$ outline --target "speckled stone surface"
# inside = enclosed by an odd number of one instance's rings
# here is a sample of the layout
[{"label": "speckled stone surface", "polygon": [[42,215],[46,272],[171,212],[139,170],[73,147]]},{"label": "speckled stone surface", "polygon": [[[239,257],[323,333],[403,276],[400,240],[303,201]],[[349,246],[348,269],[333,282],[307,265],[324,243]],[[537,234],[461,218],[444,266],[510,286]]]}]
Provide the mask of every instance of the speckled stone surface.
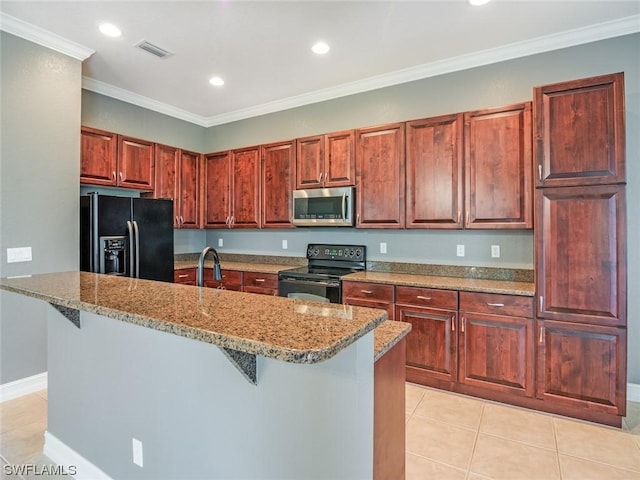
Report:
[{"label": "speckled stone surface", "polygon": [[400,285],[455,290],[474,292],[491,293],[531,296],[535,296],[535,283],[507,281],[462,278],[411,274],[401,273],[390,273],[366,271],[350,274],[342,277],[343,281],[363,281],[367,282]]},{"label": "speckled stone surface", "polygon": [[216,345],[220,347],[294,363],[317,363],[332,357],[386,320],[386,311],[361,307],[322,303],[175,284],[81,272],[63,272],[16,278],[0,278],[1,289],[43,300],[54,305],[90,312],[118,320]]},{"label": "speckled stone surface", "polygon": [[372,262],[367,262],[367,270],[372,272],[403,273],[418,275],[452,277],[473,279],[496,280],[532,283],[534,282],[534,269],[517,269],[486,267],[426,264],[412,263]]},{"label": "speckled stone surface", "polygon": [[[307,258],[275,256],[219,253],[222,269],[235,270],[259,273],[278,273],[279,271],[297,267],[307,264]],[[197,267],[199,257],[199,253],[189,253],[187,254],[176,254],[174,257],[175,260],[174,265],[175,270]],[[209,255],[205,267],[212,268],[212,259]]]},{"label": "speckled stone surface", "polygon": [[[276,274],[280,271],[293,268],[296,267],[291,265],[273,264],[249,263],[233,261],[221,260],[221,270],[232,270],[248,272],[263,273],[269,273]],[[174,269],[177,270],[193,268],[197,268],[197,258],[195,261],[183,260],[174,262]],[[212,268],[211,258],[209,258],[205,265],[205,268]]]},{"label": "speckled stone surface", "polygon": [[410,332],[411,328],[411,324],[397,321],[387,320],[378,326],[374,331],[374,361],[376,361],[392,348]]}]

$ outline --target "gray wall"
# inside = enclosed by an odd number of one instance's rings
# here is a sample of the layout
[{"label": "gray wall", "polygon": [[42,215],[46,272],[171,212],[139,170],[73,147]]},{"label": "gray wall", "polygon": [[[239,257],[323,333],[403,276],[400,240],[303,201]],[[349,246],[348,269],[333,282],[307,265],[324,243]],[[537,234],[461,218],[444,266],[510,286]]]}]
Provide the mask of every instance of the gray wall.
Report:
[{"label": "gray wall", "polygon": [[[0,218],[1,276],[25,275],[57,271],[78,270],[78,198],[81,62],[1,31],[0,36],[1,79]],[[0,291],[0,384],[9,382],[46,371],[46,303]],[[32,246],[33,262],[6,264],[6,248]]]},{"label": "gray wall", "polygon": [[[626,87],[628,256],[628,315],[629,335],[628,380],[640,385],[640,295],[640,270],[640,209],[634,207],[640,204],[640,64],[640,34],[630,35],[427,79],[210,128],[205,145],[207,152],[295,138],[308,135],[495,106],[532,99],[532,90],[534,86],[624,70]],[[307,230],[269,232],[207,231],[207,244],[217,245],[217,238],[223,238],[225,249],[258,251],[286,255],[300,254],[305,243],[327,238],[347,242],[368,244],[371,260],[411,259],[433,263],[470,263],[491,266],[518,264],[533,266],[533,241],[531,235],[483,232],[381,232],[354,230],[332,234]],[[489,258],[488,244],[500,243],[505,256],[498,260]],[[455,243],[460,242],[467,244],[468,256],[461,262],[455,255]],[[388,242],[388,255],[378,253],[380,240]],[[289,239],[289,251],[281,250],[281,239]]]}]

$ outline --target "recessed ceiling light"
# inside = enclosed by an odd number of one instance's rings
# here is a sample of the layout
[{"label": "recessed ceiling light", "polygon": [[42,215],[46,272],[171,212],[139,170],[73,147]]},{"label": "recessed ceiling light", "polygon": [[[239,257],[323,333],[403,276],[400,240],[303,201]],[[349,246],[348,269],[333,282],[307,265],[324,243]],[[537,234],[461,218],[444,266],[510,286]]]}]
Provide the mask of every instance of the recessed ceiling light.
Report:
[{"label": "recessed ceiling light", "polygon": [[99,26],[99,30],[105,35],[112,37],[120,37],[122,33],[118,27],[112,24],[108,23],[104,23],[100,25]]},{"label": "recessed ceiling light", "polygon": [[490,2],[492,0],[468,0],[468,3],[473,6],[481,6],[486,4]]},{"label": "recessed ceiling light", "polygon": [[209,83],[214,86],[223,86],[225,82],[224,81],[221,77],[215,76],[209,80]]},{"label": "recessed ceiling light", "polygon": [[330,49],[329,45],[324,42],[319,42],[315,44],[314,44],[312,48],[313,52],[320,55],[328,53]]}]

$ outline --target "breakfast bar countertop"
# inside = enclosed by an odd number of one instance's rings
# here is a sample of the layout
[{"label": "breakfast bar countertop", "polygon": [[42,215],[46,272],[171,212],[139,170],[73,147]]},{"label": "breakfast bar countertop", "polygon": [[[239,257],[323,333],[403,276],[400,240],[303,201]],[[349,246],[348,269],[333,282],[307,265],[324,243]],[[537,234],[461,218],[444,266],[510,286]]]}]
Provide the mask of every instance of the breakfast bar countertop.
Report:
[{"label": "breakfast bar countertop", "polygon": [[[388,315],[383,310],[334,304],[328,304],[261,295],[83,272],[64,272],[0,279],[1,289],[43,300],[55,306],[89,312],[133,324],[213,344],[223,348],[295,363],[312,364],[331,358],[385,321]],[[388,322],[376,340],[375,354],[380,356],[409,332],[410,325],[399,322]]]}]

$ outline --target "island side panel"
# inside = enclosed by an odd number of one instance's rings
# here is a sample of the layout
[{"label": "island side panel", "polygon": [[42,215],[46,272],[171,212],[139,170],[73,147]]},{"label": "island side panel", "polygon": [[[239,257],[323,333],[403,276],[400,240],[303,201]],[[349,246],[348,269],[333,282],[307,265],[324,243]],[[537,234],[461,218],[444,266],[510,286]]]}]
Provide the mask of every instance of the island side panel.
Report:
[{"label": "island side panel", "polygon": [[[48,307],[49,394],[48,432],[113,478],[187,478],[372,479],[373,470],[373,333],[368,334],[329,360],[313,365],[294,364],[258,357],[258,386],[251,385],[215,346],[81,311],[81,330],[52,308]],[[132,464],[132,437],[143,442],[144,468]]]}]

